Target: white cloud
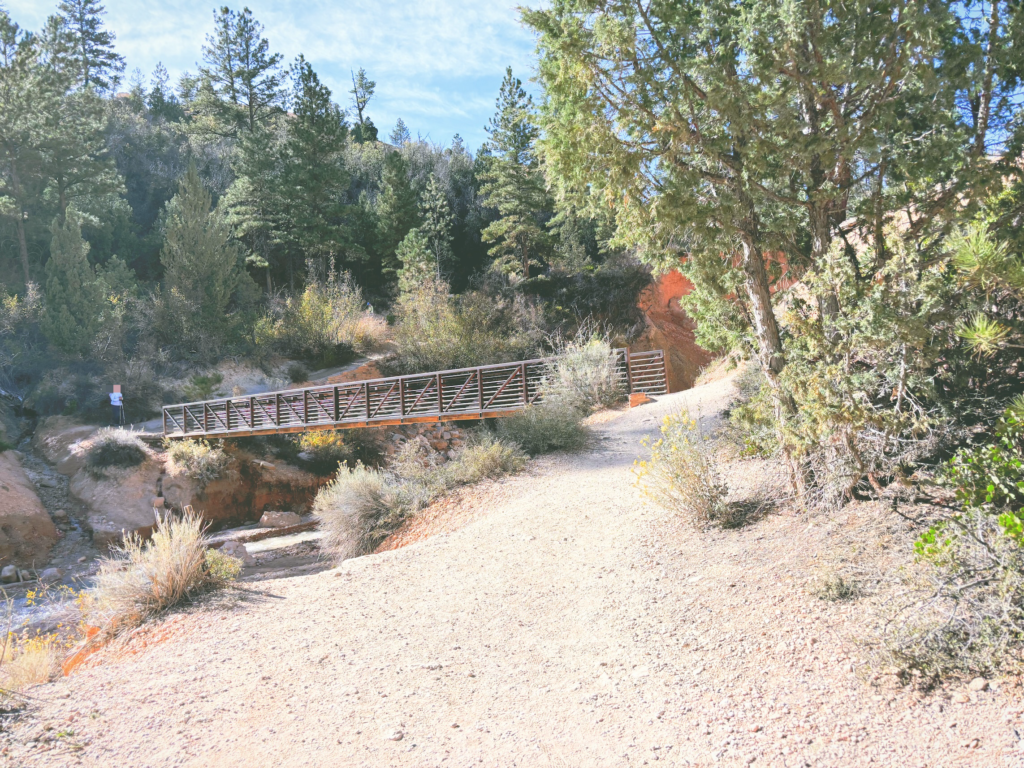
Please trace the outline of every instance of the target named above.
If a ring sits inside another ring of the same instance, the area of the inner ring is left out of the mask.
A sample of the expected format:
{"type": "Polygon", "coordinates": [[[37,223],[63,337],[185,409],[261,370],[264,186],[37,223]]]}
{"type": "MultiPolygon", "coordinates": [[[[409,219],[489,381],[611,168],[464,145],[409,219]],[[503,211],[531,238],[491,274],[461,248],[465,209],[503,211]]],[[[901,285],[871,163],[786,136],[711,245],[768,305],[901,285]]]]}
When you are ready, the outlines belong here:
{"type": "MultiPolygon", "coordinates": [[[[443,142],[459,131],[474,148],[484,139],[483,126],[490,115],[505,67],[510,64],[524,81],[532,75],[532,35],[520,26],[514,0],[422,0],[413,3],[394,0],[350,0],[341,4],[330,0],[248,0],[230,7],[248,5],[265,28],[272,50],[281,52],[289,62],[301,51],[343,104],[347,104],[351,70],[363,67],[377,83],[377,96],[368,111],[384,134],[400,115],[413,129],[443,142]]],[[[186,69],[194,70],[206,35],[212,30],[213,8],[223,0],[147,0],[106,0],[107,24],[117,35],[117,49],[127,58],[129,71],[138,67],[148,74],[160,60],[175,77],[186,69]]],[[[14,19],[27,28],[38,28],[57,5],[41,8],[38,0],[9,0],[5,3],[14,19]]]]}

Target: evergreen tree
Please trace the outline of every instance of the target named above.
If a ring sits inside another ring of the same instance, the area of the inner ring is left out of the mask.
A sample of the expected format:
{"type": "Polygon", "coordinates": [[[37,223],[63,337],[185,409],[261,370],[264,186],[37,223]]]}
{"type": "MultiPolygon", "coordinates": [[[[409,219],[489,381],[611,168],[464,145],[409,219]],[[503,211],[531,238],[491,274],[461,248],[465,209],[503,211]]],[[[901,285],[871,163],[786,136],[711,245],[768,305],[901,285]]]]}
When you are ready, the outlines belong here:
{"type": "Polygon", "coordinates": [[[433,255],[438,277],[442,276],[447,265],[451,264],[452,256],[451,244],[452,240],[451,232],[454,222],[454,218],[445,189],[432,172],[420,203],[420,212],[423,222],[418,230],[426,239],[433,255]]]}
{"type": "Polygon", "coordinates": [[[287,126],[284,197],[289,221],[288,238],[301,251],[302,263],[308,258],[339,257],[346,253],[349,238],[345,219],[346,207],[345,198],[349,184],[343,156],[346,142],[347,128],[342,111],[331,99],[331,92],[320,80],[308,62],[300,54],[292,69],[294,118],[289,120],[287,126]]]}
{"type": "Polygon", "coordinates": [[[377,200],[377,215],[378,251],[381,256],[384,273],[393,273],[400,267],[396,252],[399,245],[413,227],[417,226],[419,219],[416,194],[410,181],[408,164],[399,152],[390,151],[386,154],[381,183],[381,191],[377,200]]]}
{"type": "Polygon", "coordinates": [[[211,132],[221,135],[234,136],[241,130],[252,131],[271,116],[282,111],[283,95],[283,82],[280,70],[281,54],[269,53],[269,43],[263,35],[264,29],[247,7],[240,14],[224,6],[214,13],[215,33],[207,36],[207,44],[202,48],[205,66],[200,68],[200,80],[209,86],[199,89],[195,105],[203,119],[201,125],[211,132]]]}
{"type": "Polygon", "coordinates": [[[411,141],[411,134],[408,128],[402,119],[398,117],[396,124],[389,137],[390,143],[394,146],[399,148],[411,141]]]}
{"type": "Polygon", "coordinates": [[[376,83],[369,79],[364,69],[360,68],[358,73],[352,73],[353,87],[350,91],[357,117],[357,122],[353,129],[353,138],[357,143],[372,142],[377,140],[377,130],[365,112],[366,107],[374,95],[376,83]]]}
{"type": "Polygon", "coordinates": [[[438,266],[427,238],[415,228],[410,230],[397,248],[397,257],[402,266],[398,271],[398,286],[401,294],[410,293],[429,281],[438,277],[438,266]]]}
{"type": "Polygon", "coordinates": [[[84,88],[91,87],[103,91],[116,87],[124,70],[124,58],[114,51],[114,34],[104,29],[101,18],[106,9],[96,0],[63,0],[57,8],[70,40],[70,56],[75,68],[77,82],[84,88]]]}
{"type": "Polygon", "coordinates": [[[59,97],[57,85],[39,61],[39,53],[31,35],[23,32],[4,10],[0,9],[0,215],[13,223],[17,240],[17,246],[26,285],[32,280],[26,226],[31,220],[31,210],[41,191],[40,172],[42,160],[38,145],[59,97]]]}
{"type": "Polygon", "coordinates": [[[170,87],[170,76],[162,62],[158,62],[151,77],[150,89],[146,96],[146,104],[152,116],[163,119],[167,122],[176,122],[182,120],[184,112],[178,98],[170,87]]]}
{"type": "Polygon", "coordinates": [[[81,218],[72,208],[65,217],[55,219],[51,228],[50,258],[46,265],[45,310],[41,320],[41,328],[53,346],[70,355],[86,355],[96,333],[103,304],[103,287],[97,280],[94,269],[88,259],[89,245],[81,236],[81,218]]]}
{"type": "Polygon", "coordinates": [[[228,313],[232,298],[248,278],[241,266],[239,250],[231,241],[231,232],[223,216],[212,208],[212,196],[203,184],[193,162],[180,182],[179,191],[167,205],[161,261],[164,269],[164,281],[173,327],[163,329],[173,337],[176,333],[198,353],[209,353],[228,328],[230,321],[228,313]]]}
{"type": "Polygon", "coordinates": [[[550,211],[551,204],[535,152],[535,143],[539,133],[532,121],[532,101],[508,67],[497,101],[497,112],[486,129],[490,137],[487,146],[489,154],[480,177],[482,182],[480,191],[486,205],[497,210],[499,217],[482,231],[481,236],[485,242],[496,243],[489,251],[503,271],[518,273],[524,278],[530,277],[530,267],[540,263],[539,258],[548,245],[548,236],[541,222],[542,217],[550,211]]]}
{"type": "Polygon", "coordinates": [[[284,201],[281,196],[282,174],[282,148],[275,131],[259,125],[255,130],[240,137],[231,165],[237,177],[226,193],[222,203],[227,211],[227,218],[236,235],[246,246],[250,254],[247,260],[252,267],[265,269],[266,289],[269,294],[273,288],[271,275],[276,262],[276,253],[282,239],[284,201]]]}

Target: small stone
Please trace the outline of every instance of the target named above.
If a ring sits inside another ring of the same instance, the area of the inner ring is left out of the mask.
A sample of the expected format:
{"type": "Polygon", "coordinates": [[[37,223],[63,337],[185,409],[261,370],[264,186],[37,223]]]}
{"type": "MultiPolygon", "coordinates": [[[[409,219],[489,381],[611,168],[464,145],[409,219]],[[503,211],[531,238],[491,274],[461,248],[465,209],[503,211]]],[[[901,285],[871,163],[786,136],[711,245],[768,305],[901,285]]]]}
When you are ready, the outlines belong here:
{"type": "Polygon", "coordinates": [[[63,577],[63,572],[57,568],[47,568],[40,574],[39,579],[41,583],[54,583],[60,581],[63,577]]]}
{"type": "Polygon", "coordinates": [[[443,431],[441,434],[441,438],[446,441],[451,439],[453,434],[449,431],[443,431]]]}
{"type": "Polygon", "coordinates": [[[243,565],[248,566],[252,566],[256,565],[256,560],[247,550],[244,543],[235,541],[229,541],[221,546],[221,551],[225,554],[238,559],[242,561],[243,565]]]}
{"type": "Polygon", "coordinates": [[[974,691],[985,691],[989,686],[988,681],[982,677],[978,677],[969,682],[969,690],[974,691]]]}
{"type": "Polygon", "coordinates": [[[82,556],[78,558],[77,562],[79,563],[83,563],[87,562],[88,558],[86,556],[82,556]]]}
{"type": "Polygon", "coordinates": [[[19,575],[22,582],[32,581],[35,578],[30,571],[26,570],[20,570],[19,575]]]}
{"type": "Polygon", "coordinates": [[[957,692],[951,698],[951,702],[961,704],[970,702],[970,698],[968,694],[961,692],[957,692]]]}
{"type": "Polygon", "coordinates": [[[403,732],[399,730],[396,730],[387,736],[388,739],[394,741],[401,741],[404,736],[403,732]]]}
{"type": "Polygon", "coordinates": [[[47,476],[43,476],[39,481],[39,486],[47,488],[58,488],[57,482],[53,479],[47,476]]]}
{"type": "Polygon", "coordinates": [[[759,724],[750,724],[747,728],[748,732],[754,733],[758,732],[762,729],[759,724]]]}
{"type": "Polygon", "coordinates": [[[430,442],[430,446],[436,451],[441,452],[447,451],[449,446],[447,441],[439,440],[434,441],[430,442]]]}
{"type": "Polygon", "coordinates": [[[5,583],[14,583],[18,581],[19,575],[17,567],[13,565],[7,565],[0,572],[0,582],[5,583]]]}
{"type": "Polygon", "coordinates": [[[313,455],[306,451],[302,451],[297,454],[297,458],[302,461],[309,461],[313,459],[313,455]]]}
{"type": "Polygon", "coordinates": [[[296,514],[292,512],[282,511],[265,511],[259,522],[260,527],[282,528],[300,524],[302,519],[296,514]]]}
{"type": "Polygon", "coordinates": [[[62,520],[68,518],[68,513],[63,509],[56,509],[52,514],[53,518],[62,520]]]}

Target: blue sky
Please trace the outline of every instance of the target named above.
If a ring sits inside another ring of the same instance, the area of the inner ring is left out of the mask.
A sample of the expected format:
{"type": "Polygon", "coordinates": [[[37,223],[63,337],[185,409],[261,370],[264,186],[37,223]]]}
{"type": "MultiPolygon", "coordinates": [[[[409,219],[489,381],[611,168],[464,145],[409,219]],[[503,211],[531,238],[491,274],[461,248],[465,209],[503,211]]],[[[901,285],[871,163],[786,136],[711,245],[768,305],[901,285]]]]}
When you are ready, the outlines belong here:
{"type": "MultiPolygon", "coordinates": [[[[518,0],[347,0],[249,0],[246,4],[264,26],[272,49],[283,54],[287,62],[303,52],[341,105],[349,106],[350,71],[362,66],[377,83],[376,97],[367,111],[385,137],[400,116],[416,136],[416,132],[436,143],[446,144],[459,132],[474,153],[485,138],[483,127],[494,110],[494,103],[506,65],[511,64],[516,75],[526,82],[533,74],[533,36],[520,26],[515,8],[518,0]]],[[[105,0],[107,26],[117,35],[117,50],[126,57],[128,73],[138,66],[148,78],[157,62],[162,61],[175,81],[184,69],[195,71],[205,37],[212,29],[213,8],[225,0],[105,0]]],[[[57,4],[57,0],[2,0],[15,21],[26,29],[38,29],[57,4]]],[[[228,5],[240,11],[243,3],[228,5]]]]}

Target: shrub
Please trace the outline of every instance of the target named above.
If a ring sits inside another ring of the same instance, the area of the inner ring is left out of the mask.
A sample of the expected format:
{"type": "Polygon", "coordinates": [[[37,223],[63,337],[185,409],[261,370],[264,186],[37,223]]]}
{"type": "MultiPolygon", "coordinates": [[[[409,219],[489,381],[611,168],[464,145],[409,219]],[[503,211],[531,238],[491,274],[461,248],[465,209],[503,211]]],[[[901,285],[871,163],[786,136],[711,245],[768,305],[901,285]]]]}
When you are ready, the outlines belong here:
{"type": "Polygon", "coordinates": [[[817,597],[822,600],[833,602],[849,600],[858,596],[860,592],[856,582],[839,574],[831,573],[826,576],[816,591],[817,597]]]}
{"type": "Polygon", "coordinates": [[[307,381],[310,373],[307,367],[301,363],[296,362],[289,365],[286,372],[291,383],[295,384],[307,381]]]}
{"type": "Polygon", "coordinates": [[[207,441],[199,439],[168,440],[164,441],[170,461],[171,474],[183,475],[193,480],[202,488],[220,477],[230,461],[230,457],[219,447],[212,447],[207,441]]]}
{"type": "Polygon", "coordinates": [[[543,384],[545,398],[555,397],[563,404],[569,405],[585,413],[617,404],[624,399],[626,392],[623,382],[616,367],[611,346],[607,340],[594,334],[588,323],[584,325],[574,339],[566,341],[556,339],[554,345],[557,358],[543,384]]]}
{"type": "Polygon", "coordinates": [[[103,476],[106,469],[119,468],[131,468],[142,464],[148,456],[148,451],[139,437],[133,432],[118,428],[103,428],[97,432],[88,451],[85,462],[87,470],[95,477],[103,476]]]}
{"type": "Polygon", "coordinates": [[[218,549],[206,549],[205,557],[205,564],[209,579],[214,583],[225,583],[236,580],[243,570],[243,562],[239,559],[229,555],[218,549]]]}
{"type": "Polygon", "coordinates": [[[129,534],[121,545],[112,548],[111,555],[100,560],[94,588],[86,593],[84,605],[87,620],[109,636],[136,626],[158,613],[195,597],[207,589],[221,585],[224,577],[223,565],[214,561],[215,570],[211,571],[207,557],[207,542],[201,517],[187,506],[181,516],[157,516],[155,528],[150,541],[144,541],[135,533],[129,534]]]}
{"type": "Polygon", "coordinates": [[[0,439],[0,453],[10,450],[13,450],[17,447],[13,444],[8,442],[1,438],[0,439]]]}
{"type": "Polygon", "coordinates": [[[711,442],[700,430],[698,423],[683,412],[678,414],[666,416],[661,427],[661,437],[652,443],[649,438],[644,438],[644,446],[651,449],[651,459],[637,461],[634,468],[638,484],[647,497],[668,510],[680,513],[700,529],[714,523],[729,527],[733,518],[726,500],[728,488],[718,472],[711,442]]]}
{"type": "Polygon", "coordinates": [[[883,640],[890,660],[903,670],[913,670],[932,678],[951,672],[991,673],[1021,667],[1024,662],[1024,400],[1018,399],[999,423],[993,444],[962,450],[944,467],[942,482],[955,491],[957,504],[942,505],[937,519],[915,540],[914,555],[923,569],[918,587],[889,620],[883,640]]]}
{"type": "Polygon", "coordinates": [[[397,325],[394,336],[395,357],[381,366],[385,374],[404,374],[469,367],[527,359],[537,355],[541,339],[537,318],[532,315],[522,300],[510,300],[474,292],[450,297],[448,285],[442,281],[430,280],[423,283],[418,290],[403,295],[397,306],[397,325]]]}
{"type": "Polygon", "coordinates": [[[372,552],[409,517],[443,494],[457,487],[520,471],[525,465],[526,457],[515,447],[486,434],[476,439],[446,464],[439,463],[437,454],[423,452],[415,442],[407,443],[385,470],[372,469],[358,462],[354,466],[342,465],[335,479],[318,493],[313,508],[325,533],[324,546],[338,561],[372,552]]]}
{"type": "Polygon", "coordinates": [[[194,402],[209,400],[219,396],[218,388],[223,382],[223,375],[219,373],[215,372],[208,375],[194,375],[189,379],[189,383],[183,387],[182,393],[187,401],[194,402]]]}
{"type": "Polygon", "coordinates": [[[31,686],[48,682],[60,672],[60,659],[68,645],[56,634],[29,636],[25,635],[19,636],[12,633],[5,638],[2,655],[0,655],[0,698],[5,694],[17,694],[31,686]]]}
{"type": "Polygon", "coordinates": [[[307,456],[306,462],[309,468],[320,474],[330,474],[337,471],[340,463],[353,459],[353,451],[346,443],[340,431],[325,430],[323,431],[307,432],[302,434],[298,441],[298,447],[301,453],[307,456]]]}
{"type": "Polygon", "coordinates": [[[557,400],[549,398],[536,405],[530,406],[512,416],[500,419],[497,426],[497,433],[503,439],[517,445],[531,456],[535,456],[556,451],[578,451],[585,447],[589,438],[589,432],[582,422],[582,416],[576,409],[557,400]]]}

